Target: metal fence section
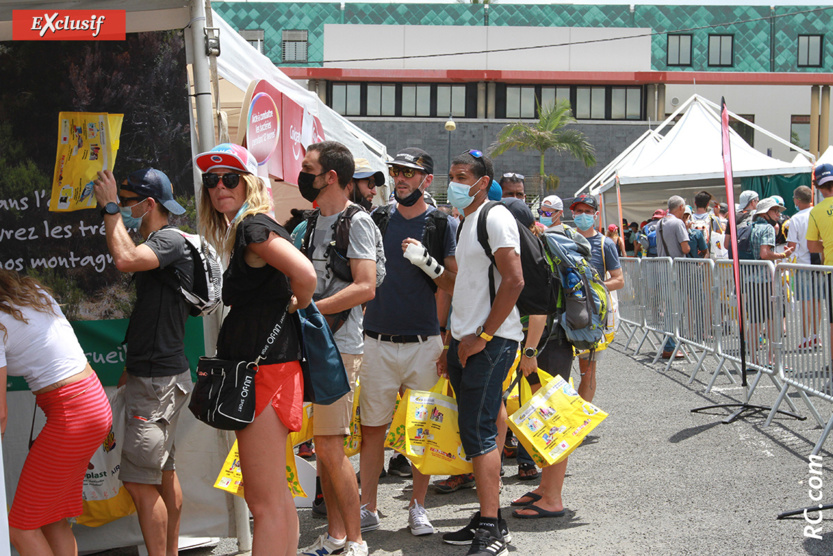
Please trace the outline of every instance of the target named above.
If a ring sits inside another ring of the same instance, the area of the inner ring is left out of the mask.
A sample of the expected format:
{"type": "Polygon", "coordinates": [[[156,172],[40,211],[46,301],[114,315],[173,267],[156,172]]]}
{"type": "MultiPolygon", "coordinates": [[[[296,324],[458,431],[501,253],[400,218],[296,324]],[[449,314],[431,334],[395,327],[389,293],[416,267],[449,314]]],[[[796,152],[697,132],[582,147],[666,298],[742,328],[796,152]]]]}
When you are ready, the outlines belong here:
{"type": "Polygon", "coordinates": [[[833,414],[826,425],[807,395],[815,396],[833,403],[833,372],[831,368],[831,346],[833,338],[831,324],[831,267],[793,264],[778,264],[775,273],[775,292],[774,307],[782,308],[783,322],[783,336],[779,338],[775,351],[778,373],[783,385],[766,423],[770,423],[781,402],[786,399],[787,392],[791,387],[797,389],[814,418],[824,430],[812,454],[817,454],[833,426],[833,414]]]}
{"type": "MultiPolygon", "coordinates": [[[[644,330],[644,309],[640,287],[642,283],[641,274],[640,259],[629,257],[619,258],[624,279],[624,287],[617,291],[619,307],[620,331],[626,335],[625,350],[627,350],[631,342],[637,333],[644,330]]],[[[617,336],[622,337],[622,333],[617,336]]]]}
{"type": "Polygon", "coordinates": [[[659,359],[668,339],[675,336],[674,318],[675,294],[672,259],[664,257],[642,259],[639,265],[640,269],[640,283],[637,287],[641,288],[644,308],[644,333],[634,353],[638,353],[647,339],[651,342],[656,350],[654,363],[659,359]],[[658,343],[653,343],[652,334],[657,337],[658,343]]]}

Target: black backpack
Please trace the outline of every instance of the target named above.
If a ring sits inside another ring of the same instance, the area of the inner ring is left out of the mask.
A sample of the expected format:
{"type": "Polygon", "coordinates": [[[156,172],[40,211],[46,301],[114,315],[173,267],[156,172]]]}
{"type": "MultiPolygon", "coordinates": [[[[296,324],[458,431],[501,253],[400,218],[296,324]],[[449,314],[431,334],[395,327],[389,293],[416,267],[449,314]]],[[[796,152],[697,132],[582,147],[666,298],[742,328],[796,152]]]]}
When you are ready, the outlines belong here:
{"type": "MultiPolygon", "coordinates": [[[[439,210],[434,210],[429,212],[426,216],[422,239],[422,243],[427,249],[430,255],[441,264],[443,264],[444,258],[446,234],[448,230],[448,216],[443,212],[439,210]]],[[[370,214],[384,238],[391,215],[391,209],[392,205],[386,205],[377,208],[370,214]]],[[[437,286],[433,280],[427,274],[421,273],[427,281],[433,292],[437,292],[437,286]]]]}
{"type": "MultiPolygon", "coordinates": [[[[755,219],[750,223],[738,227],[737,234],[738,256],[738,260],[755,260],[757,258],[753,252],[751,241],[751,236],[755,226],[758,225],[768,226],[771,224],[755,219]]],[[[728,254],[729,259],[733,257],[731,242],[727,242],[728,254]]]]}
{"type": "MultiPolygon", "coordinates": [[[[341,212],[333,226],[333,239],[327,247],[325,255],[327,262],[327,268],[333,275],[346,282],[353,282],[349,260],[347,256],[351,223],[353,216],[358,212],[367,210],[357,204],[351,203],[345,210],[341,212]]],[[[312,236],[316,227],[318,217],[321,209],[315,209],[306,220],[306,227],[302,241],[301,250],[311,261],[314,249],[312,243],[312,236]]],[[[381,285],[385,276],[385,270],[384,259],[380,259],[377,249],[376,272],[376,288],[381,285]]]]}
{"type": "MultiPolygon", "coordinates": [[[[520,241],[520,255],[524,281],[524,287],[519,296],[516,305],[522,314],[527,315],[554,314],[559,308],[560,284],[548,259],[546,249],[542,241],[531,231],[516,220],[520,241]]],[[[490,299],[494,300],[496,294],[494,277],[495,259],[488,242],[487,215],[499,202],[493,201],[485,204],[480,213],[476,224],[477,228],[477,238],[491,262],[489,277],[490,299]]]]}
{"type": "Polygon", "coordinates": [[[156,276],[179,292],[190,306],[190,316],[208,316],[222,305],[223,268],[220,262],[219,257],[214,247],[199,235],[190,234],[176,228],[161,228],[157,233],[169,230],[182,236],[190,252],[193,263],[193,281],[190,289],[184,286],[184,281],[177,270],[173,268],[160,269],[156,276]]]}

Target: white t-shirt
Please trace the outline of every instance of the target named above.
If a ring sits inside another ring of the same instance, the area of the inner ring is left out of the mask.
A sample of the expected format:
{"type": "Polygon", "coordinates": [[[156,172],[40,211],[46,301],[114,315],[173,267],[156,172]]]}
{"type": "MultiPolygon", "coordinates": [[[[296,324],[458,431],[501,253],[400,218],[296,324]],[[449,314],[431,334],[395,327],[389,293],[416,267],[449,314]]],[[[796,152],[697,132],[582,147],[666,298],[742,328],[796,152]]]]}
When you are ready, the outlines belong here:
{"type": "Polygon", "coordinates": [[[798,212],[791,218],[787,238],[788,242],[796,243],[796,248],[794,252],[794,256],[797,263],[802,264],[811,264],[810,252],[808,250],[806,237],[808,228],[811,207],[798,212]]]}
{"type": "Polygon", "coordinates": [[[0,312],[0,323],[6,328],[6,335],[0,330],[0,367],[6,366],[8,376],[23,376],[32,392],[38,390],[83,371],[87,364],[87,360],[71,326],[54,300],[50,298],[54,314],[41,312],[28,307],[21,307],[20,311],[28,323],[19,320],[4,312],[0,312]]]}
{"type": "MultiPolygon", "coordinates": [[[[484,324],[491,310],[488,274],[491,262],[477,238],[477,221],[483,205],[472,214],[467,216],[463,224],[456,250],[458,269],[452,301],[452,312],[450,318],[450,327],[452,335],[457,340],[474,333],[478,327],[484,324]]],[[[495,205],[488,214],[487,221],[488,241],[493,253],[503,247],[511,247],[520,255],[520,240],[516,220],[505,206],[495,205]]],[[[519,342],[523,340],[523,331],[518,310],[514,305],[509,315],[493,335],[519,342]]],[[[495,268],[495,292],[500,287],[501,279],[499,272],[495,268]]]]}

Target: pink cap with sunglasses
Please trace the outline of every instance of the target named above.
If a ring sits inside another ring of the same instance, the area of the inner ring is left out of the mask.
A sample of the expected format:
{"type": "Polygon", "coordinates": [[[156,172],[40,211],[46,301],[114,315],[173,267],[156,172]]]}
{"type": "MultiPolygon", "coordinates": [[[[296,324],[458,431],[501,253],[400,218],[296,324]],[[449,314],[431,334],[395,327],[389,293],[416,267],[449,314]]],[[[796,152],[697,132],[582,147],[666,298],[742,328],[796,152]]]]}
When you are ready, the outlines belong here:
{"type": "Polygon", "coordinates": [[[253,154],[244,147],[236,144],[229,143],[225,143],[216,146],[209,151],[197,155],[194,160],[196,165],[204,174],[216,168],[226,168],[256,175],[258,164],[253,154]]]}

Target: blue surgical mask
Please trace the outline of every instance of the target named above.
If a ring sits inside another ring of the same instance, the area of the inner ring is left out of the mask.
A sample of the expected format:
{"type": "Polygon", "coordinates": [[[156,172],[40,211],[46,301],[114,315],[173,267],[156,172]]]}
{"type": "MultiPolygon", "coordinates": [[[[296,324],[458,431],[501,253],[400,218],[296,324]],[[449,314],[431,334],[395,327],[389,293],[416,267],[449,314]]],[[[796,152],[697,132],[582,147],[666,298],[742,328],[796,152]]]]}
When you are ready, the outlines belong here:
{"type": "Polygon", "coordinates": [[[474,198],[473,196],[469,196],[469,192],[472,186],[458,183],[456,182],[450,182],[448,186],[447,195],[447,199],[450,204],[461,212],[473,202],[474,198]]]}
{"type": "Polygon", "coordinates": [[[129,229],[134,229],[138,230],[141,224],[142,219],[145,214],[147,214],[147,210],[141,217],[136,217],[132,216],[132,209],[140,204],[146,200],[146,199],[142,201],[131,207],[120,207],[120,211],[123,223],[125,227],[129,229]]]}
{"type": "Polygon", "coordinates": [[[588,214],[579,214],[574,216],[574,222],[578,228],[582,231],[586,231],[590,229],[594,226],[595,222],[595,216],[588,214]]]}
{"type": "Polygon", "coordinates": [[[553,222],[553,221],[552,217],[544,216],[540,216],[539,218],[539,222],[543,225],[547,227],[548,227],[552,226],[553,222]]]}

